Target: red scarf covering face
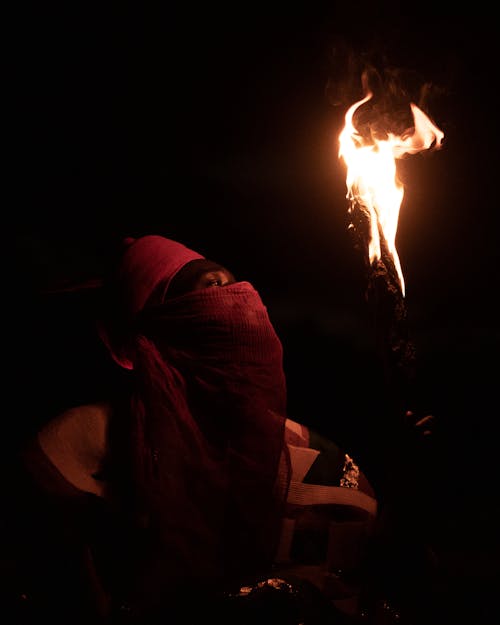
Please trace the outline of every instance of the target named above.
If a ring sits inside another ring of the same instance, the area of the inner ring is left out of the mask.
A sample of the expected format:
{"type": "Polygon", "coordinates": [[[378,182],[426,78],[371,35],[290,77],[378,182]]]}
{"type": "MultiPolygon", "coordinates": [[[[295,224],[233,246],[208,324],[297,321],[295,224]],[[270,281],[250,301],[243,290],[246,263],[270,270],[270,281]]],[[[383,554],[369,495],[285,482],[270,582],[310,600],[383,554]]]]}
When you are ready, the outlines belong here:
{"type": "Polygon", "coordinates": [[[114,350],[114,358],[134,368],[136,384],[131,403],[133,447],[133,477],[136,494],[137,517],[141,519],[149,538],[154,564],[148,565],[149,574],[141,572],[142,585],[153,598],[195,581],[218,588],[252,579],[254,575],[266,572],[272,562],[281,526],[281,516],[289,479],[283,477],[287,461],[284,439],[286,388],[282,364],[282,347],[258,293],[246,282],[194,291],[151,307],[146,306],[145,288],[128,283],[139,277],[147,283],[149,293],[170,280],[186,263],[201,256],[180,245],[176,259],[176,242],[165,246],[163,237],[143,237],[127,249],[125,263],[120,267],[119,280],[122,285],[122,302],[131,297],[129,306],[122,318],[128,321],[126,344],[114,350]],[[170,259],[161,262],[163,253],[168,253],[170,259]]]}

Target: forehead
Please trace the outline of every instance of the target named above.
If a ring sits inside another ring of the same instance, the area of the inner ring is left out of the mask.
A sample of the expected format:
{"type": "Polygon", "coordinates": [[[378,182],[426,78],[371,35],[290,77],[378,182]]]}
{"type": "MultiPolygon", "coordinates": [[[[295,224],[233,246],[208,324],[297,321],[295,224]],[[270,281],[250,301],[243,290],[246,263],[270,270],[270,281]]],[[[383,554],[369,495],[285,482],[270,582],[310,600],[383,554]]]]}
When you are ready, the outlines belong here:
{"type": "Polygon", "coordinates": [[[196,259],[189,262],[181,268],[172,279],[164,296],[171,297],[192,290],[196,285],[198,280],[204,275],[211,272],[221,272],[227,274],[230,278],[234,279],[232,272],[218,262],[206,259],[196,259]]]}
{"type": "Polygon", "coordinates": [[[192,277],[198,277],[208,272],[217,271],[221,271],[231,273],[225,266],[215,261],[207,259],[196,259],[186,263],[172,279],[184,279],[192,277]]]}

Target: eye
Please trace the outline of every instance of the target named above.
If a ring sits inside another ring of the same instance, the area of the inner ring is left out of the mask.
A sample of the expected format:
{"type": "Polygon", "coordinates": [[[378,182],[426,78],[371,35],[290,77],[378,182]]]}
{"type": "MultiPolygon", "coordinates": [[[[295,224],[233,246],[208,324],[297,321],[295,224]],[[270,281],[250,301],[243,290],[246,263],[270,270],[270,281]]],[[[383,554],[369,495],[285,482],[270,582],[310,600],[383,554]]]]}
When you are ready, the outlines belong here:
{"type": "Polygon", "coordinates": [[[231,284],[235,282],[233,275],[229,271],[220,269],[222,270],[209,271],[203,274],[200,281],[198,288],[221,287],[231,284]]]}
{"type": "Polygon", "coordinates": [[[158,289],[159,293],[157,298],[159,302],[172,298],[194,291],[211,287],[219,288],[236,282],[234,275],[222,265],[205,259],[196,259],[187,263],[174,277],[168,286],[168,290],[166,293],[164,284],[160,283],[158,289]]]}

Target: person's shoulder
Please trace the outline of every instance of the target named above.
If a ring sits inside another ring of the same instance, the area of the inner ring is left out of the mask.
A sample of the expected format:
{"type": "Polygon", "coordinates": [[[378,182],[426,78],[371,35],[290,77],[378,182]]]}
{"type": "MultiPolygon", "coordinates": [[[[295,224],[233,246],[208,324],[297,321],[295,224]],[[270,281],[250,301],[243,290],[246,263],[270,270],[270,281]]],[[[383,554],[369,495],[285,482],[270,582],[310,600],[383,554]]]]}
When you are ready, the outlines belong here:
{"type": "Polygon", "coordinates": [[[99,401],[101,402],[89,403],[73,406],[67,409],[56,418],[63,420],[66,419],[79,419],[91,421],[97,419],[106,419],[111,416],[113,409],[112,403],[109,401],[99,401]]]}
{"type": "Polygon", "coordinates": [[[60,414],[46,424],[38,433],[38,442],[45,455],[66,479],[75,486],[83,490],[100,495],[104,492],[104,486],[94,477],[101,472],[108,449],[108,430],[110,417],[112,413],[112,404],[108,402],[99,402],[71,407],[60,414]]]}
{"type": "Polygon", "coordinates": [[[95,434],[106,429],[108,422],[113,410],[111,402],[98,402],[73,406],[65,410],[46,423],[38,435],[43,436],[50,433],[60,433],[64,432],[68,435],[72,434],[86,438],[93,433],[95,434]]]}
{"type": "Polygon", "coordinates": [[[73,453],[80,457],[84,455],[103,456],[107,447],[107,437],[110,417],[113,411],[111,402],[97,402],[70,407],[50,420],[38,433],[38,439],[42,448],[49,457],[57,457],[62,454],[73,453]]]}

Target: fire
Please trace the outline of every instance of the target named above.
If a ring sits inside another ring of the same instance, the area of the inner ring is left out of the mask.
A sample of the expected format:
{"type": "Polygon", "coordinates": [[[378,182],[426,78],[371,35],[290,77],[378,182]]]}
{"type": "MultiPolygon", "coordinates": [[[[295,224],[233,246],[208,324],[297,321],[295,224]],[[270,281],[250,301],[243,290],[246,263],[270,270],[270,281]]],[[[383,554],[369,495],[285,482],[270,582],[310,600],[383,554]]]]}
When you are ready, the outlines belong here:
{"type": "Polygon", "coordinates": [[[347,167],[347,198],[350,202],[349,213],[357,206],[366,214],[369,220],[369,236],[368,253],[371,264],[381,258],[381,235],[384,238],[388,252],[391,256],[398,275],[403,297],[405,293],[405,284],[400,262],[395,243],[400,209],[404,194],[404,187],[397,177],[396,160],[408,155],[426,150],[431,147],[440,148],[445,134],[432,123],[425,113],[414,104],[410,104],[414,125],[412,132],[406,131],[399,136],[390,132],[384,133],[384,139],[379,139],[370,132],[370,137],[363,137],[354,125],[353,119],[356,111],[373,97],[370,91],[365,97],[351,106],[345,116],[345,125],[339,136],[339,157],[343,159],[347,167]]]}

